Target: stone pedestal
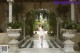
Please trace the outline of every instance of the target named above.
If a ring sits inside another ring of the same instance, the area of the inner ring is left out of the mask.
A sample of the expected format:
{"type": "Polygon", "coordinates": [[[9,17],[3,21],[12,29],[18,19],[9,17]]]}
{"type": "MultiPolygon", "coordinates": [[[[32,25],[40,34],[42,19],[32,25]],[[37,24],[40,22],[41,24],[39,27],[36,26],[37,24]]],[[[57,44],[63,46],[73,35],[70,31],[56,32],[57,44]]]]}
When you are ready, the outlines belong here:
{"type": "Polygon", "coordinates": [[[71,40],[70,39],[74,37],[75,37],[75,30],[67,30],[63,33],[63,37],[67,38],[64,42],[65,46],[64,44],[64,53],[75,53],[74,49],[73,48],[75,43],[71,40]]]}
{"type": "Polygon", "coordinates": [[[12,39],[8,44],[9,45],[9,49],[10,49],[14,52],[18,51],[18,42],[19,44],[18,40],[15,39],[18,38],[20,35],[19,31],[22,29],[7,29],[8,36],[12,39]]]}
{"type": "Polygon", "coordinates": [[[65,43],[64,48],[64,52],[67,53],[75,53],[74,49],[73,48],[75,43],[74,42],[70,40],[66,40],[65,42],[64,40],[64,45],[65,43]]]}

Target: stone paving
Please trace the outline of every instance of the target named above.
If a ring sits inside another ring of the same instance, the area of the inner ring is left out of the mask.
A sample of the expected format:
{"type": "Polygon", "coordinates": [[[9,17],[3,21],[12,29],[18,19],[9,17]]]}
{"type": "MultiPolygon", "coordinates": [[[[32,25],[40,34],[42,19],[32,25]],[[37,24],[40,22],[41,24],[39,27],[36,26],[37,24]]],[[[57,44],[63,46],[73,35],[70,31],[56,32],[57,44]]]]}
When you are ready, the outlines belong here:
{"type": "MultiPolygon", "coordinates": [[[[49,46],[46,41],[46,38],[48,40],[52,38],[53,37],[50,37],[46,35],[46,37],[44,41],[43,42],[43,47],[41,47],[40,43],[39,45],[38,35],[33,35],[35,36],[31,38],[35,43],[34,44],[34,48],[22,48],[17,50],[17,52],[11,52],[14,50],[9,49],[9,53],[64,53],[63,49],[61,48],[49,48],[49,46]]],[[[80,53],[80,52],[74,52],[76,53],[80,53]]]]}
{"type": "Polygon", "coordinates": [[[34,40],[34,47],[32,48],[49,48],[49,46],[46,40],[43,40],[43,45],[42,47],[39,41],[40,40],[34,40]]]}
{"type": "MultiPolygon", "coordinates": [[[[60,49],[58,47],[57,49],[55,48],[56,49],[50,48],[26,48],[22,49],[19,49],[19,51],[15,53],[65,53],[60,49]]],[[[15,52],[8,52],[10,53],[14,53],[15,52]]]]}

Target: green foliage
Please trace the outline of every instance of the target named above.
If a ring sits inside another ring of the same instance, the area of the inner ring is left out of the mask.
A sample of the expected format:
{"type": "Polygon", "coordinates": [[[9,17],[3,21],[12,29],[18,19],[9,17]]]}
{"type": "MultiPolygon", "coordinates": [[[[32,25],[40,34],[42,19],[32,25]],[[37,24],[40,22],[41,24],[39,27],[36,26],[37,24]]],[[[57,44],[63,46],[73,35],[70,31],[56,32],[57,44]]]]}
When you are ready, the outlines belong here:
{"type": "Polygon", "coordinates": [[[57,26],[56,15],[52,12],[50,12],[48,20],[49,24],[49,32],[50,34],[52,30],[52,35],[56,35],[57,30],[57,26]]]}
{"type": "Polygon", "coordinates": [[[44,24],[44,30],[49,30],[49,25],[48,21],[45,21],[44,24]]]}
{"type": "MultiPolygon", "coordinates": [[[[41,23],[42,22],[36,21],[35,20],[34,26],[34,30],[38,30],[38,28],[41,23]]],[[[49,30],[49,25],[48,21],[44,21],[43,28],[45,30],[49,30]]]]}
{"type": "Polygon", "coordinates": [[[35,21],[34,26],[34,30],[38,30],[38,29],[40,22],[39,21],[35,21]]]}
{"type": "Polygon", "coordinates": [[[29,25],[25,25],[25,31],[26,35],[29,35],[30,31],[30,29],[31,29],[29,25]]]}
{"type": "Polygon", "coordinates": [[[22,23],[20,22],[11,22],[13,23],[8,23],[7,26],[9,26],[13,28],[14,29],[20,28],[22,25],[22,23]]]}
{"type": "Polygon", "coordinates": [[[34,11],[31,11],[26,14],[26,15],[25,28],[26,28],[25,31],[26,35],[28,35],[32,36],[33,34],[33,28],[35,21],[35,15],[34,11]]]}
{"type": "Polygon", "coordinates": [[[79,25],[77,23],[73,22],[63,22],[62,24],[62,28],[67,29],[77,29],[79,25]]]}
{"type": "Polygon", "coordinates": [[[78,24],[77,31],[78,32],[80,32],[80,24],[78,24]]]}

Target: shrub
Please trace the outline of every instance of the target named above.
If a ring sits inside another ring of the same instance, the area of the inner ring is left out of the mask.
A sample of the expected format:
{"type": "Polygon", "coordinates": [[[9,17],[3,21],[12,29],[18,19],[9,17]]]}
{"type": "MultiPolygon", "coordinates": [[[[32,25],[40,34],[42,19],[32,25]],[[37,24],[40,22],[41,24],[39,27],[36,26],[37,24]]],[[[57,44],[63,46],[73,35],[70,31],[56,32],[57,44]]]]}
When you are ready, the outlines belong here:
{"type": "Polygon", "coordinates": [[[20,28],[22,25],[22,23],[20,22],[11,22],[13,23],[8,23],[7,25],[14,29],[20,28]]]}
{"type": "Polygon", "coordinates": [[[79,25],[75,22],[63,22],[62,24],[62,28],[67,29],[77,29],[79,25]]]}

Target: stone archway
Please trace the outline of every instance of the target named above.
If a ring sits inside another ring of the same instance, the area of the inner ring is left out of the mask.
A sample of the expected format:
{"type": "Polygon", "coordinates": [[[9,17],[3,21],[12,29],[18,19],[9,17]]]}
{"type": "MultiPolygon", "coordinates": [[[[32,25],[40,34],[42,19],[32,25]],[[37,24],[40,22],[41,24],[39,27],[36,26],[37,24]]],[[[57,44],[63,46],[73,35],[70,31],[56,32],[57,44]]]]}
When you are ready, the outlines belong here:
{"type": "MultiPolygon", "coordinates": [[[[48,26],[47,25],[43,27],[46,28],[49,32],[48,32],[50,36],[51,35],[51,36],[54,36],[54,35],[56,36],[57,35],[57,20],[56,20],[56,14],[54,12],[51,11],[46,9],[34,9],[34,10],[32,10],[26,14],[26,17],[25,18],[26,20],[25,20],[25,24],[26,26],[25,27],[27,27],[27,28],[25,28],[25,30],[26,32],[25,33],[27,33],[26,35],[30,35],[30,36],[33,36],[33,30],[35,29],[33,27],[34,27],[34,24],[36,19],[38,23],[40,22],[40,13],[42,13],[43,15],[42,17],[43,17],[43,20],[45,20],[46,19],[46,22],[47,22],[48,26]],[[47,27],[46,27],[47,26],[47,27]],[[26,30],[27,30],[27,31],[26,30]],[[27,32],[28,32],[28,33],[27,32]]],[[[36,25],[36,26],[39,27],[36,25]]],[[[44,24],[45,25],[45,24],[44,24]]]]}

